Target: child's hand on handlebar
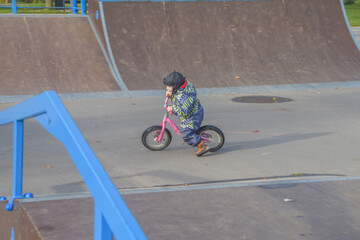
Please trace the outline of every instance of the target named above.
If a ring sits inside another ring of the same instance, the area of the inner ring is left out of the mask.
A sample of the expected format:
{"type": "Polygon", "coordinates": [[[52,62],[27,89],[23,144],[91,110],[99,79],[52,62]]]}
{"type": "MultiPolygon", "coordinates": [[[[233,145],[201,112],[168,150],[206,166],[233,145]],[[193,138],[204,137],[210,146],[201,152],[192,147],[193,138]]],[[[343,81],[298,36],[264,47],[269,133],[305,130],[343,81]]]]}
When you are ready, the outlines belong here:
{"type": "Polygon", "coordinates": [[[172,106],[167,106],[167,111],[172,115],[173,115],[172,106]]]}
{"type": "Polygon", "coordinates": [[[166,96],[169,97],[172,95],[173,87],[171,86],[166,86],[166,96]]]}
{"type": "Polygon", "coordinates": [[[171,97],[172,91],[166,91],[166,97],[171,97]]]}

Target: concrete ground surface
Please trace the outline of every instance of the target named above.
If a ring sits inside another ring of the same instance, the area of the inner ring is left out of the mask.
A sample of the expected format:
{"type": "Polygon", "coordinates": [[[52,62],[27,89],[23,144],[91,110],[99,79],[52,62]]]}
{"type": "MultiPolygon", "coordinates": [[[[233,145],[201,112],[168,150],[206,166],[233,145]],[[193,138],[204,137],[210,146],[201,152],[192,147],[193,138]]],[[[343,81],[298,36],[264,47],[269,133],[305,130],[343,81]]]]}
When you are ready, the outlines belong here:
{"type": "MultiPolygon", "coordinates": [[[[154,240],[167,240],[171,239],[182,240],[193,239],[197,240],[210,239],[222,240],[263,239],[276,239],[280,240],[297,239],[320,240],[359,239],[359,232],[360,214],[358,206],[360,202],[359,197],[360,191],[358,186],[360,180],[348,181],[275,184],[271,185],[245,186],[212,189],[208,188],[193,190],[122,195],[149,239],[154,240]]],[[[35,224],[44,239],[74,239],[81,240],[92,239],[93,225],[93,198],[78,198],[57,200],[29,202],[22,203],[23,208],[35,224]]]]}
{"type": "Polygon", "coordinates": [[[355,39],[357,42],[359,46],[360,44],[360,27],[352,27],[351,29],[355,39]]]}
{"type": "MultiPolygon", "coordinates": [[[[151,188],[155,186],[191,184],[218,181],[238,181],[242,182],[278,178],[283,179],[306,178],[351,177],[360,176],[360,157],[358,145],[360,123],[359,89],[340,89],[293,92],[270,93],[261,95],[290,98],[294,101],[279,103],[239,103],[231,100],[241,95],[221,95],[199,96],[205,110],[205,118],[203,124],[212,124],[222,129],[225,135],[226,141],[222,149],[199,158],[194,155],[195,149],[182,144],[180,140],[172,130],[173,140],[167,149],[157,152],[148,151],[141,143],[142,132],[149,126],[160,124],[164,113],[162,97],[63,101],[74,120],[119,190],[138,188],[151,188]]],[[[24,192],[32,192],[37,196],[86,192],[88,191],[62,144],[45,131],[34,119],[25,121],[24,173],[24,192]]],[[[0,195],[11,195],[12,145],[12,125],[0,126],[0,136],[9,136],[0,138],[0,195]]],[[[12,104],[0,104],[1,110],[8,108],[12,104]]]]}
{"type": "MultiPolygon", "coordinates": [[[[359,108],[360,88],[280,92],[245,95],[199,95],[205,110],[204,124],[216,125],[224,131],[226,142],[222,149],[199,158],[195,156],[194,149],[183,144],[172,130],[173,141],[167,149],[157,152],[148,151],[141,143],[142,132],[149,126],[159,124],[163,116],[163,97],[104,99],[63,101],[69,112],[119,190],[148,237],[153,240],[182,239],[328,239],[359,239],[359,201],[360,157],[358,145],[360,112],[359,108]],[[232,99],[247,96],[269,96],[275,101],[283,97],[293,101],[272,103],[238,103],[232,99]]],[[[65,235],[70,239],[91,239],[93,231],[93,207],[91,198],[78,198],[89,196],[86,187],[63,146],[32,119],[25,121],[24,192],[33,192],[36,198],[29,202],[23,202],[24,208],[36,226],[43,239],[62,239],[65,235]]],[[[0,195],[11,196],[12,151],[12,125],[0,126],[0,195]]],[[[0,111],[14,105],[2,103],[0,111]]]]}

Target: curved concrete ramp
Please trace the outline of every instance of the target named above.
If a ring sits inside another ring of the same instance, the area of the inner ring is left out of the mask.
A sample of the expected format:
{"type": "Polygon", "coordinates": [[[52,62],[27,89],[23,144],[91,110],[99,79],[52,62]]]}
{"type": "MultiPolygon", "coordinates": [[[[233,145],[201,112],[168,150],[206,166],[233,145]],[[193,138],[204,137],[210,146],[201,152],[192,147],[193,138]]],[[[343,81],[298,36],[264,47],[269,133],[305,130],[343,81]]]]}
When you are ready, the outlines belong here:
{"type": "MultiPolygon", "coordinates": [[[[185,189],[172,191],[168,189],[163,191],[153,192],[123,194],[124,199],[145,232],[149,240],[200,240],[209,239],[224,240],[261,239],[282,240],[326,240],[359,239],[358,227],[360,223],[359,207],[359,181],[351,181],[299,183],[273,183],[264,185],[221,188],[214,186],[214,188],[193,190],[185,189]]],[[[8,212],[4,210],[5,203],[0,201],[0,239],[10,239],[10,227],[14,227],[15,239],[44,240],[59,240],[68,239],[85,240],[94,239],[93,218],[94,203],[92,198],[67,198],[58,199],[34,199],[34,201],[16,203],[17,211],[8,212]]]]}
{"type": "Polygon", "coordinates": [[[360,53],[352,38],[344,18],[340,0],[279,0],[257,1],[210,1],[176,2],[151,2],[114,1],[100,1],[100,10],[103,14],[103,26],[106,26],[107,35],[116,65],[124,82],[129,90],[140,90],[163,89],[162,78],[170,71],[176,70],[181,72],[198,87],[204,88],[288,84],[353,81],[360,81],[360,53]]]}
{"type": "Polygon", "coordinates": [[[54,17],[36,16],[19,16],[0,16],[0,95],[25,95],[38,94],[46,90],[54,90],[60,93],[98,92],[109,91],[119,91],[120,89],[117,84],[93,31],[89,22],[88,17],[72,17],[58,16],[54,17]]]}

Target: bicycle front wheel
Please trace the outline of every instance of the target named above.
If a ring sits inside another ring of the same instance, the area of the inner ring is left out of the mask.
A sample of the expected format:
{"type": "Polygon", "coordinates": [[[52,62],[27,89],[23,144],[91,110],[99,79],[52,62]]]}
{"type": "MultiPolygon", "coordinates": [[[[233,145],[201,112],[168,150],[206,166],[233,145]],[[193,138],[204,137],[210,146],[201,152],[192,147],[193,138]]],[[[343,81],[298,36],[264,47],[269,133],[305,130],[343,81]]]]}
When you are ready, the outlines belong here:
{"type": "Polygon", "coordinates": [[[162,128],[161,126],[151,126],[144,131],[142,135],[142,142],[145,147],[150,150],[155,151],[159,151],[164,149],[171,143],[172,137],[170,131],[166,128],[162,139],[162,140],[158,142],[157,139],[161,132],[162,128]]]}
{"type": "Polygon", "coordinates": [[[210,125],[200,127],[197,131],[197,134],[201,137],[203,142],[208,146],[210,147],[210,152],[214,152],[217,151],[224,145],[225,139],[223,132],[218,128],[214,126],[210,125]]]}

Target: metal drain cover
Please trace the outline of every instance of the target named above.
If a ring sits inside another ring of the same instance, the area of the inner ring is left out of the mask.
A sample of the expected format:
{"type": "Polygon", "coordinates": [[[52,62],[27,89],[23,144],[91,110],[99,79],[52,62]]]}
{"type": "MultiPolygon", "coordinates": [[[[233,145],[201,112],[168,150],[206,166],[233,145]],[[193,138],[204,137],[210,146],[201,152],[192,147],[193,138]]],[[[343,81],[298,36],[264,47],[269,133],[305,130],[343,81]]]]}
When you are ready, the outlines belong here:
{"type": "Polygon", "coordinates": [[[288,102],[293,101],[293,99],[280,97],[272,96],[245,96],[241,97],[237,97],[232,99],[232,101],[236,102],[245,103],[277,103],[288,102]]]}

